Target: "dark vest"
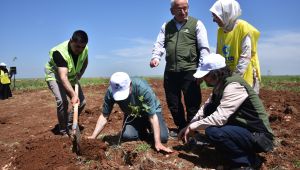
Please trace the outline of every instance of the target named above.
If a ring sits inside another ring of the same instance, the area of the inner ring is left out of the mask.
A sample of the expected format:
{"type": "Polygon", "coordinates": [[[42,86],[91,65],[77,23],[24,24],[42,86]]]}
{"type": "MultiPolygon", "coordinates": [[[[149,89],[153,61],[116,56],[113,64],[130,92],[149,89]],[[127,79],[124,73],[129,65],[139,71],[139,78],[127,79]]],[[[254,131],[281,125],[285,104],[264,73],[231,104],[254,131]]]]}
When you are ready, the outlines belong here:
{"type": "Polygon", "coordinates": [[[271,138],[272,140],[273,136],[269,121],[267,112],[266,112],[262,102],[261,101],[258,96],[250,85],[242,78],[238,75],[234,75],[225,79],[225,81],[219,91],[218,94],[213,93],[212,100],[212,102],[207,106],[205,108],[204,112],[205,116],[207,116],[213,113],[219,105],[225,88],[227,85],[233,82],[237,82],[243,86],[244,86],[248,94],[248,96],[238,109],[233,115],[231,115],[227,123],[228,124],[241,126],[247,128],[249,131],[254,132],[258,132],[265,133],[267,137],[271,138]]]}
{"type": "Polygon", "coordinates": [[[166,24],[165,31],[165,42],[164,46],[166,50],[166,71],[178,72],[183,71],[196,70],[198,65],[199,57],[199,52],[197,48],[197,41],[196,28],[198,20],[194,18],[189,16],[187,21],[180,30],[177,30],[176,24],[174,18],[166,24]]]}

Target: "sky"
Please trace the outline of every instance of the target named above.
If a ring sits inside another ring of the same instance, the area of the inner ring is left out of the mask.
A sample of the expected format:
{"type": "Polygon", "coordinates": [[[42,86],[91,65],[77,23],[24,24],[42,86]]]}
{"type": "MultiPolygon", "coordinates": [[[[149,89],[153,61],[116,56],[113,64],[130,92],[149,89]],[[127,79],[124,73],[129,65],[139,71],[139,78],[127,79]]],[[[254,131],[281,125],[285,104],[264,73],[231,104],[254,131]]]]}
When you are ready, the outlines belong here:
{"type": "MultiPolygon", "coordinates": [[[[158,67],[154,68],[149,67],[152,49],[162,24],[173,17],[170,12],[170,0],[51,0],[0,0],[0,62],[6,63],[9,67],[14,66],[18,68],[16,78],[44,78],[44,65],[49,59],[49,50],[58,44],[69,39],[74,31],[80,29],[86,31],[89,37],[89,64],[83,77],[108,77],[115,72],[123,71],[132,76],[162,76],[165,66],[164,57],[158,67]]],[[[239,0],[242,11],[241,19],[246,20],[258,29],[261,34],[258,44],[258,52],[262,75],[300,75],[300,25],[299,14],[300,0],[277,1],[271,0],[239,0]]],[[[211,51],[215,52],[218,26],[212,20],[210,8],[216,0],[189,0],[189,15],[201,20],[206,27],[211,51]]]]}

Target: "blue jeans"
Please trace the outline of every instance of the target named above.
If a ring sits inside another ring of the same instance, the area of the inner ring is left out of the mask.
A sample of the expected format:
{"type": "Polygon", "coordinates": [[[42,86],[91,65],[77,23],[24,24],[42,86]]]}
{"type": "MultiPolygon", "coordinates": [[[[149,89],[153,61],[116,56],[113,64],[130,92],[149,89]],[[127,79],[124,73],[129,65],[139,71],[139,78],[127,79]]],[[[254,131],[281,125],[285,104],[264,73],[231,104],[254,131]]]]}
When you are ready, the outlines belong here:
{"type": "MultiPolygon", "coordinates": [[[[123,131],[122,138],[127,141],[140,139],[147,138],[148,134],[147,129],[149,132],[153,132],[150,121],[148,116],[144,116],[140,118],[136,118],[132,121],[131,122],[132,118],[130,116],[127,120],[128,123],[125,124],[123,131]]],[[[168,130],[161,113],[156,113],[156,114],[158,118],[160,130],[160,138],[162,143],[166,143],[168,140],[168,130]]]]}
{"type": "Polygon", "coordinates": [[[249,166],[250,166],[254,165],[257,158],[254,149],[255,151],[255,146],[253,138],[251,132],[245,128],[238,126],[228,125],[224,125],[226,126],[217,127],[213,126],[206,128],[205,132],[207,137],[209,138],[217,150],[222,153],[223,156],[229,160],[232,167],[249,166]]]}

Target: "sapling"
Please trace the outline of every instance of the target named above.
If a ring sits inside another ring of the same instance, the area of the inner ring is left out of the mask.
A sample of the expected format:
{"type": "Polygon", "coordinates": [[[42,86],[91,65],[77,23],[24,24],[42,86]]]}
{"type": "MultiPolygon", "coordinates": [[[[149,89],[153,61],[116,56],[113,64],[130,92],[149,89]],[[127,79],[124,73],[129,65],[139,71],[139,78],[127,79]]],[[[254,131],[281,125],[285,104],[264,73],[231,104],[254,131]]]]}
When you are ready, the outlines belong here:
{"type": "Polygon", "coordinates": [[[119,137],[118,144],[119,146],[123,132],[125,125],[133,121],[137,118],[138,118],[142,117],[142,113],[148,113],[150,109],[150,107],[146,104],[144,100],[144,96],[139,96],[138,99],[140,101],[141,105],[134,105],[131,103],[129,103],[128,107],[129,107],[131,111],[129,115],[127,116],[125,120],[119,137]]]}

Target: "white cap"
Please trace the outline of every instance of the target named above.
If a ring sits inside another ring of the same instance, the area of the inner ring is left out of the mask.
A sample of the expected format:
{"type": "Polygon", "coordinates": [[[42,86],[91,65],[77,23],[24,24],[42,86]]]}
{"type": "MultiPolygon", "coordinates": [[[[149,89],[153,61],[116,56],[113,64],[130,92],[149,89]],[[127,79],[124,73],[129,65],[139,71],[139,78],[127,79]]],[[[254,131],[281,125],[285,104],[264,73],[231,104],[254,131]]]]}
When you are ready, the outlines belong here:
{"type": "Polygon", "coordinates": [[[127,73],[123,72],[117,72],[113,74],[110,79],[110,85],[112,89],[112,92],[114,100],[118,101],[126,99],[129,96],[130,86],[131,81],[129,75],[127,73]]]}
{"type": "Polygon", "coordinates": [[[226,66],[225,58],[219,54],[211,53],[211,54],[204,56],[203,59],[202,65],[198,68],[196,72],[193,76],[196,78],[201,78],[208,74],[211,70],[214,70],[222,68],[226,66]]]}
{"type": "Polygon", "coordinates": [[[0,66],[6,66],[6,64],[2,62],[1,64],[0,62],[0,66]]]}

